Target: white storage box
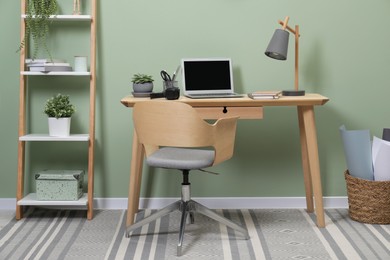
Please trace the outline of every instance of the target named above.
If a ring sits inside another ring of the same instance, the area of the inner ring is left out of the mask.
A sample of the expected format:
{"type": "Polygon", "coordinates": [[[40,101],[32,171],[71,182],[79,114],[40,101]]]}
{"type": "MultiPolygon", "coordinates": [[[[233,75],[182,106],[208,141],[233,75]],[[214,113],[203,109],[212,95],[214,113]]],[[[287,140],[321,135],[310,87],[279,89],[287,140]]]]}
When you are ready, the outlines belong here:
{"type": "Polygon", "coordinates": [[[68,201],[77,200],[83,195],[83,190],[84,170],[45,170],[35,175],[36,185],[37,200],[57,201],[68,201]]]}

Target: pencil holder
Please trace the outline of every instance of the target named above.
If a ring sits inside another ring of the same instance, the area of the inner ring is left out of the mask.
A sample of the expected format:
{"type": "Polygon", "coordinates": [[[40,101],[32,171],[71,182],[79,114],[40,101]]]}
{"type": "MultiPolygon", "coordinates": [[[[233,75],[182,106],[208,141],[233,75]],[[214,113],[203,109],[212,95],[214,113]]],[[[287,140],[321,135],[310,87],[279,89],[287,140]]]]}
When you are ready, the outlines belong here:
{"type": "Polygon", "coordinates": [[[163,88],[164,92],[167,88],[178,88],[178,81],[171,81],[167,80],[169,81],[163,81],[163,88]]]}

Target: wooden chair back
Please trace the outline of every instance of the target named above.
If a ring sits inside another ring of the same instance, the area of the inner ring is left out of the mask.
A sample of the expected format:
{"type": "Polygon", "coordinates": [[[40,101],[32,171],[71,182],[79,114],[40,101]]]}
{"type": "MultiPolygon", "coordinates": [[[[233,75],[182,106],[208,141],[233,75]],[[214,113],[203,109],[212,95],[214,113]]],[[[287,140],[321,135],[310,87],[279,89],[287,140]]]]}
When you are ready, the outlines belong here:
{"type": "Polygon", "coordinates": [[[223,118],[218,120],[213,124],[209,124],[200,117],[195,109],[189,105],[178,101],[160,100],[139,102],[134,105],[133,114],[133,120],[136,133],[140,142],[145,147],[146,157],[161,147],[178,147],[187,148],[212,147],[215,152],[215,156],[214,165],[231,158],[233,154],[236,128],[238,117],[223,118]]]}

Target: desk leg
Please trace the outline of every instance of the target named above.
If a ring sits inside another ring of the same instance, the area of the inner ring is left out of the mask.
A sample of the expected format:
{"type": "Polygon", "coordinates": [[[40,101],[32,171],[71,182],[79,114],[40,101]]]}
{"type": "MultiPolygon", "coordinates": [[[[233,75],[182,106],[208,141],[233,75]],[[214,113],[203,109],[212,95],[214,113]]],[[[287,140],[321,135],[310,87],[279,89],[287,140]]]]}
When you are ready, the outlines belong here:
{"type": "Polygon", "coordinates": [[[298,116],[300,135],[301,151],[302,161],[302,165],[304,178],[304,182],[306,197],[307,212],[312,213],[314,210],[313,197],[312,182],[311,178],[309,161],[308,154],[307,143],[306,138],[306,134],[304,122],[302,109],[298,106],[298,116]]]}
{"type": "MultiPolygon", "coordinates": [[[[298,115],[301,135],[302,155],[303,166],[305,178],[305,187],[311,179],[314,194],[315,208],[317,219],[317,227],[325,227],[324,213],[322,191],[321,181],[319,160],[316,130],[314,112],[314,106],[299,106],[298,109],[298,115]],[[307,170],[309,173],[308,175],[307,170]]],[[[309,189],[309,193],[307,189],[305,194],[309,195],[311,189],[309,189]]],[[[308,206],[308,212],[310,209],[308,206]]]]}
{"type": "Polygon", "coordinates": [[[142,145],[138,142],[138,138],[134,128],[133,134],[132,153],[131,160],[130,179],[129,183],[128,204],[126,226],[128,226],[134,223],[134,218],[136,212],[137,214],[139,207],[140,187],[142,175],[142,170],[144,153],[144,149],[142,145]]]}

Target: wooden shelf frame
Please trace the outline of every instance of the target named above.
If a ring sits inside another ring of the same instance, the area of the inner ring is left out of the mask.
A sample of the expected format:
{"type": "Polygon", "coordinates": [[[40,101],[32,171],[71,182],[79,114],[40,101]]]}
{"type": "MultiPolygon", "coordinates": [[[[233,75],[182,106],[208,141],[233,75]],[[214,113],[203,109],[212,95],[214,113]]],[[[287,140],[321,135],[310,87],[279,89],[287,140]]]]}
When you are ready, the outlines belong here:
{"type": "MultiPolygon", "coordinates": [[[[82,205],[86,206],[87,212],[87,219],[93,219],[94,171],[94,155],[95,133],[95,111],[96,89],[96,42],[97,10],[97,0],[90,0],[91,11],[89,15],[57,15],[50,18],[54,21],[65,22],[70,22],[81,21],[90,22],[90,72],[53,72],[47,73],[26,71],[25,61],[27,57],[28,41],[20,53],[20,73],[19,96],[19,105],[18,154],[17,177],[16,210],[16,219],[23,219],[23,206],[34,205],[51,205],[66,206],[70,205],[77,206],[82,205]],[[27,86],[27,76],[87,76],[90,78],[89,89],[89,134],[72,135],[65,138],[51,137],[47,135],[39,134],[26,134],[27,86]],[[25,144],[30,141],[83,141],[88,142],[88,173],[87,192],[79,201],[73,202],[44,202],[35,200],[34,193],[24,195],[25,167],[25,144]]],[[[22,42],[25,38],[26,28],[25,17],[27,6],[27,0],[21,0],[21,12],[20,39],[22,42]]]]}

